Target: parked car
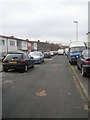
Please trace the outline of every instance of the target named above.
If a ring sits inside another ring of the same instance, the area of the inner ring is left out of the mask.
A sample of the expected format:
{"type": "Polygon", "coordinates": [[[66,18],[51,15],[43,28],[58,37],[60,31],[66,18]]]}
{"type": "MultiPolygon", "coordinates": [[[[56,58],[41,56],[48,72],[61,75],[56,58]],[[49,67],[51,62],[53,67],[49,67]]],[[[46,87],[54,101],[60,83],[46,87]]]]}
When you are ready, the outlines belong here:
{"type": "Polygon", "coordinates": [[[40,51],[33,51],[35,52],[30,52],[29,54],[32,58],[33,56],[34,62],[35,63],[40,63],[44,62],[44,54],[40,51]]]}
{"type": "Polygon", "coordinates": [[[58,49],[58,55],[63,55],[64,53],[64,49],[58,49]]]}
{"type": "Polygon", "coordinates": [[[44,58],[51,58],[51,54],[48,50],[47,52],[44,52],[44,58]]]}
{"type": "Polygon", "coordinates": [[[85,76],[89,74],[90,76],[90,49],[86,50],[84,50],[81,54],[80,56],[77,60],[77,68],[81,70],[82,76],[85,76]]]}
{"type": "Polygon", "coordinates": [[[6,73],[9,69],[17,69],[21,70],[21,69],[27,72],[28,68],[30,67],[34,67],[34,65],[33,58],[26,53],[22,52],[17,52],[19,51],[15,52],[12,52],[7,54],[7,55],[3,60],[3,69],[6,73]]]}
{"type": "Polygon", "coordinates": [[[50,51],[51,56],[54,56],[54,51],[50,51]]]}
{"type": "Polygon", "coordinates": [[[56,55],[59,53],[57,51],[53,51],[55,56],[56,55]]]}
{"type": "Polygon", "coordinates": [[[72,66],[73,62],[75,65],[77,62],[77,60],[80,55],[82,51],[86,49],[86,44],[84,42],[80,41],[73,41],[75,42],[71,42],[69,46],[68,55],[69,64],[70,62],[72,66]]]}

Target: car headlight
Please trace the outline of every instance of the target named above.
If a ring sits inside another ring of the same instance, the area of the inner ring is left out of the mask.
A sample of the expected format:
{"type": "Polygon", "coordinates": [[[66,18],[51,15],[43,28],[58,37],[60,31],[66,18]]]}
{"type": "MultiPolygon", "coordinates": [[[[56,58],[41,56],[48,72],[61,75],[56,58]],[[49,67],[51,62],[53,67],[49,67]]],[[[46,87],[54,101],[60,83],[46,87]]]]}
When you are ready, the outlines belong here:
{"type": "Polygon", "coordinates": [[[79,56],[76,56],[77,59],[79,56]]]}

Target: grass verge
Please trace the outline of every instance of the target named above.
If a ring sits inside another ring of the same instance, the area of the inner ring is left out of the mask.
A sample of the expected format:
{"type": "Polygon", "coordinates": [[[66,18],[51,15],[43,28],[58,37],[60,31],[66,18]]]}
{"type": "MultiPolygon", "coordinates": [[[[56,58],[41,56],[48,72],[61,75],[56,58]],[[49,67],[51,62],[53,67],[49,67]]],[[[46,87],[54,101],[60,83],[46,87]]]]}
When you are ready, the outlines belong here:
{"type": "Polygon", "coordinates": [[[88,98],[84,92],[83,88],[82,87],[79,82],[78,78],[76,74],[72,68],[72,66],[67,62],[69,70],[72,74],[74,81],[79,92],[81,97],[84,101],[84,106],[83,104],[84,108],[85,109],[89,111],[88,104],[89,101],[88,98]]]}
{"type": "Polygon", "coordinates": [[[2,65],[2,62],[0,60],[0,65],[2,65]]]}

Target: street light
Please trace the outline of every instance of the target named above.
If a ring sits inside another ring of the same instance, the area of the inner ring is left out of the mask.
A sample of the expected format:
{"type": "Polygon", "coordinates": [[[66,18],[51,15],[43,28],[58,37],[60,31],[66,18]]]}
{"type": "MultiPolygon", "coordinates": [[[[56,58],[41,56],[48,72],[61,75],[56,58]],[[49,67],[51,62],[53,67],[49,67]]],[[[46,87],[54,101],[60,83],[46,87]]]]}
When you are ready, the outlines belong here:
{"type": "Polygon", "coordinates": [[[75,24],[76,22],[76,41],[78,41],[78,21],[74,21],[75,24]]]}

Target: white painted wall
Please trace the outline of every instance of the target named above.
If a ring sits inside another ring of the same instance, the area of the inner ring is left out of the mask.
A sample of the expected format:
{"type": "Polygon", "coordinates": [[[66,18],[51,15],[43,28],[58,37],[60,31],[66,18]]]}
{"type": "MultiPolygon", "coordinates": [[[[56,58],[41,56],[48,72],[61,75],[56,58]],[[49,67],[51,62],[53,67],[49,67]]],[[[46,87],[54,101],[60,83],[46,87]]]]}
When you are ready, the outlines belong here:
{"type": "Polygon", "coordinates": [[[5,41],[5,45],[0,45],[0,52],[7,52],[7,39],[5,38],[0,37],[0,41],[4,40],[5,41]]]}
{"type": "Polygon", "coordinates": [[[0,44],[0,53],[3,52],[18,51],[17,50],[17,40],[10,39],[2,37],[0,37],[0,41],[4,40],[5,44],[3,45],[0,44]],[[10,41],[14,41],[15,43],[15,45],[13,46],[10,45],[10,41]]]}
{"type": "Polygon", "coordinates": [[[17,40],[9,39],[8,40],[8,52],[11,51],[17,51],[17,40]],[[10,41],[16,42],[15,43],[15,45],[10,45],[10,41]]]}
{"type": "Polygon", "coordinates": [[[22,41],[22,50],[27,50],[27,41],[22,41]]]}
{"type": "Polygon", "coordinates": [[[22,47],[22,41],[17,40],[17,44],[18,50],[20,49],[21,51],[22,47]]]}
{"type": "Polygon", "coordinates": [[[27,41],[23,41],[19,40],[17,41],[18,45],[18,50],[27,50],[27,41]]]}
{"type": "Polygon", "coordinates": [[[36,50],[37,52],[37,43],[33,43],[33,50],[36,50]]]}

